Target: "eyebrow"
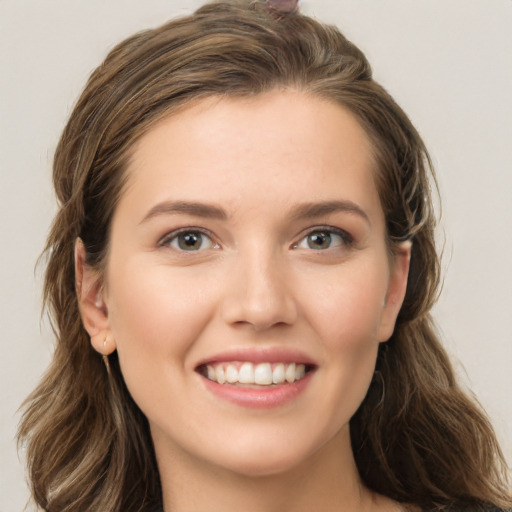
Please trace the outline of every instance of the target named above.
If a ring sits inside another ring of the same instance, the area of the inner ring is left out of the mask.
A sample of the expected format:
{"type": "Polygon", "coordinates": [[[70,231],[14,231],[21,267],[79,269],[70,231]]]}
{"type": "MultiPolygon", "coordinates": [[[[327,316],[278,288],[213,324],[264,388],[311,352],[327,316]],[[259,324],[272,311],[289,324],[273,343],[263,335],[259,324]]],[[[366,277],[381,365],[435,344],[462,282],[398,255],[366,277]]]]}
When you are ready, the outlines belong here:
{"type": "Polygon", "coordinates": [[[207,218],[211,218],[219,220],[227,220],[227,213],[220,207],[214,205],[203,203],[183,201],[164,201],[151,208],[149,212],[145,215],[140,224],[141,224],[157,216],[175,214],[186,214],[199,217],[207,218]]]}
{"type": "MultiPolygon", "coordinates": [[[[144,217],[140,223],[141,224],[151,219],[162,215],[185,214],[205,218],[210,218],[218,220],[227,220],[228,216],[225,210],[218,206],[211,204],[197,202],[181,201],[164,201],[152,207],[144,217]]],[[[339,212],[354,214],[362,218],[369,224],[371,224],[369,217],[364,210],[355,203],[347,200],[331,200],[333,201],[315,202],[300,204],[293,208],[290,215],[291,219],[298,221],[320,217],[339,212]]]]}
{"type": "Polygon", "coordinates": [[[291,217],[295,220],[302,220],[320,217],[339,212],[354,214],[364,219],[367,223],[371,225],[369,217],[363,209],[354,202],[346,200],[335,200],[331,201],[306,203],[298,205],[292,210],[291,217]]]}

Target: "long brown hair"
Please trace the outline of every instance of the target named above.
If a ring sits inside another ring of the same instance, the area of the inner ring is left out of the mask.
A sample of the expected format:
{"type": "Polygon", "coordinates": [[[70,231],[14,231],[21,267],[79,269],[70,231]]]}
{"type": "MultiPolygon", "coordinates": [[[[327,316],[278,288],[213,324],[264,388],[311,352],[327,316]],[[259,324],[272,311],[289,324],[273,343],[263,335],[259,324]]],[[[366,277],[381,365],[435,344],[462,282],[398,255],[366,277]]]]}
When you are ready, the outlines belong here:
{"type": "Polygon", "coordinates": [[[192,15],[138,34],[117,45],[91,76],[70,117],[55,154],[53,181],[60,206],[46,245],[47,264],[44,297],[57,338],[53,360],[42,382],[27,400],[19,432],[20,441],[25,444],[34,501],[48,512],[132,512],[161,507],[160,484],[147,421],[126,390],[116,355],[110,356],[110,372],[106,371],[100,356],[93,350],[80,318],[75,287],[73,245],[78,236],[85,242],[87,264],[101,272],[108,254],[110,221],[123,188],[124,170],[134,142],[162,117],[199,98],[209,96],[248,96],[280,88],[292,88],[335,101],[352,111],[371,138],[377,165],[377,184],[386,219],[390,247],[406,239],[413,242],[410,274],[406,296],[391,340],[381,345],[374,378],[366,397],[351,422],[352,445],[360,475],[369,488],[394,499],[434,510],[483,509],[485,505],[512,506],[507,484],[506,465],[489,422],[477,403],[460,389],[446,354],[439,341],[429,314],[438,292],[439,262],[434,243],[435,220],[429,187],[434,183],[430,160],[421,138],[402,110],[372,77],[371,69],[363,53],[336,29],[296,13],[280,17],[268,11],[262,2],[230,1],[205,5],[192,15]]]}

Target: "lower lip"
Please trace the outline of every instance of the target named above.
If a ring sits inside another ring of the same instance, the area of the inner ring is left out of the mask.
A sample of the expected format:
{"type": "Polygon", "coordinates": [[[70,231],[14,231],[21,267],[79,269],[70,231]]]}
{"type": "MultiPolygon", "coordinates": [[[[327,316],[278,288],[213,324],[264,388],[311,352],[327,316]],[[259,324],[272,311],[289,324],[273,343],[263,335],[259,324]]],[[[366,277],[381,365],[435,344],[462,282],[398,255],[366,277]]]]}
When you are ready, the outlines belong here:
{"type": "Polygon", "coordinates": [[[310,371],[301,379],[290,384],[289,383],[270,387],[253,388],[226,384],[222,385],[203,376],[203,380],[207,389],[215,395],[221,398],[240,406],[255,409],[267,409],[282,406],[291,402],[297,398],[307,387],[314,371],[310,371]]]}

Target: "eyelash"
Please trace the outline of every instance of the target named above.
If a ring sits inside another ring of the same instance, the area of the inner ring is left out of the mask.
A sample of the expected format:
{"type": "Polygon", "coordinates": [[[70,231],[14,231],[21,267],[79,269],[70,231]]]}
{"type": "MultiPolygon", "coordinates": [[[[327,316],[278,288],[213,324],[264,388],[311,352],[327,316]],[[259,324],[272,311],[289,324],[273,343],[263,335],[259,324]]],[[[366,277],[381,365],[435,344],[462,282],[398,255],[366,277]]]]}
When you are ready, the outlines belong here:
{"type": "MultiPolygon", "coordinates": [[[[294,249],[302,248],[320,252],[328,249],[332,249],[338,246],[350,247],[354,245],[354,240],[352,236],[344,230],[330,226],[317,226],[304,233],[299,241],[291,246],[294,249]],[[341,239],[341,243],[333,247],[330,246],[324,249],[308,247],[299,247],[303,243],[307,243],[307,239],[311,236],[317,234],[330,236],[335,235],[341,239]]],[[[173,242],[179,243],[179,236],[183,234],[194,235],[199,235],[208,239],[212,245],[206,249],[216,249],[220,248],[220,244],[214,242],[212,234],[203,228],[191,227],[184,227],[167,234],[162,239],[158,244],[163,247],[166,246],[181,252],[199,252],[205,249],[189,250],[180,247],[172,246],[173,242]]]]}
{"type": "MultiPolygon", "coordinates": [[[[292,248],[302,248],[298,246],[304,242],[307,243],[307,239],[311,236],[317,234],[327,235],[330,236],[334,235],[340,238],[342,242],[338,245],[348,248],[354,245],[354,238],[347,232],[341,229],[330,226],[316,226],[305,233],[300,240],[300,241],[294,244],[292,248]]],[[[306,247],[308,249],[319,252],[323,250],[333,249],[337,247],[337,246],[332,247],[330,246],[324,249],[315,249],[311,247],[306,247]]]]}
{"type": "Polygon", "coordinates": [[[164,246],[171,247],[177,251],[186,252],[199,252],[200,249],[195,251],[191,250],[188,251],[179,247],[173,247],[172,244],[175,240],[178,244],[178,237],[183,234],[195,235],[199,235],[202,237],[206,237],[211,243],[211,247],[207,247],[216,249],[220,247],[219,243],[214,242],[212,234],[208,231],[202,228],[190,227],[185,227],[174,231],[164,236],[159,243],[160,246],[164,246]]]}

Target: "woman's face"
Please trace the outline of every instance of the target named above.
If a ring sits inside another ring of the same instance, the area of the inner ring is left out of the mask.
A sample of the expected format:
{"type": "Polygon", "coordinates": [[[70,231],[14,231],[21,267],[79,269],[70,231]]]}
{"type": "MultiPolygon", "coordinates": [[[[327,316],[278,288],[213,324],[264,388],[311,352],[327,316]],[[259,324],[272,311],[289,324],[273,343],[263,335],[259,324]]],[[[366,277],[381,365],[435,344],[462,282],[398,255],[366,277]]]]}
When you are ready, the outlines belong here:
{"type": "Polygon", "coordinates": [[[336,449],[350,450],[348,423],[365,396],[372,377],[379,343],[389,339],[403,297],[408,267],[408,247],[390,257],[385,238],[385,222],[373,178],[372,152],[366,135],[350,112],[330,102],[292,91],[269,93],[246,99],[206,99],[157,123],[136,145],[128,169],[128,181],[113,218],[109,257],[98,315],[105,315],[99,323],[116,343],[123,376],[134,399],[149,420],[159,463],[168,456],[201,467],[211,464],[249,475],[263,475],[285,471],[336,449]]]}

